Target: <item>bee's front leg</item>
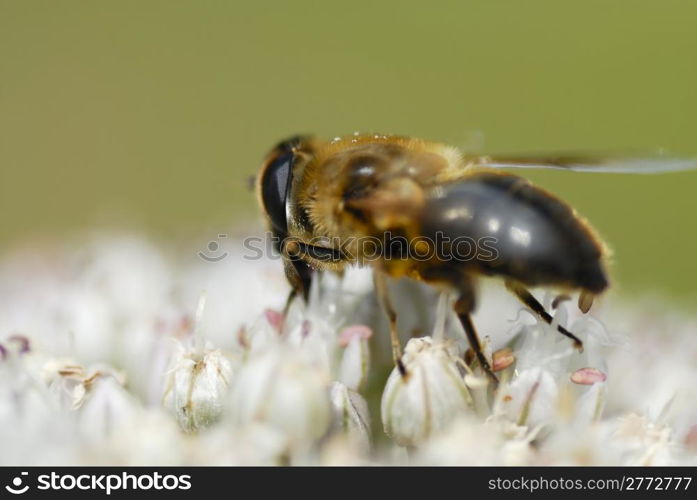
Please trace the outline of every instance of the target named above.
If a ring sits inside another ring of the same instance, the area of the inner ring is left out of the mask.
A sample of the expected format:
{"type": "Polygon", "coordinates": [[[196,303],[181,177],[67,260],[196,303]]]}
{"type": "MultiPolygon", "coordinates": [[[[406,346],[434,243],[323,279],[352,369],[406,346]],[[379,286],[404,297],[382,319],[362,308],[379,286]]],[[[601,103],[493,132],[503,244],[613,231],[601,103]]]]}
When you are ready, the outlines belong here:
{"type": "Polygon", "coordinates": [[[294,298],[299,295],[306,301],[308,300],[310,287],[312,282],[313,271],[307,262],[297,259],[284,258],[284,263],[285,273],[291,289],[287,298],[283,312],[283,317],[285,318],[294,298]]]}

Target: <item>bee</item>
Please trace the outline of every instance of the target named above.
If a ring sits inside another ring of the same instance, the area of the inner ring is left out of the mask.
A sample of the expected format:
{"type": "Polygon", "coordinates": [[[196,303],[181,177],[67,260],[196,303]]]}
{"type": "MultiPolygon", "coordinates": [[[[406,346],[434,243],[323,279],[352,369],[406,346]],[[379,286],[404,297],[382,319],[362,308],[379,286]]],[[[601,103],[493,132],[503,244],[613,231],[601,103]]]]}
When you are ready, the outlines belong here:
{"type": "MultiPolygon", "coordinates": [[[[309,136],[295,136],[276,145],[267,156],[256,179],[257,196],[274,237],[276,249],[282,254],[286,277],[292,288],[285,309],[297,295],[307,300],[315,271],[342,272],[347,265],[372,266],[376,293],[389,321],[393,358],[402,375],[406,375],[396,328],[397,313],[390,299],[385,279],[407,277],[455,293],[454,309],[481,368],[495,382],[496,378],[485,356],[471,316],[476,306],[476,281],[481,275],[501,278],[507,289],[542,320],[551,325],[552,317],[528,289],[541,285],[579,292],[578,307],[585,313],[590,309],[594,297],[608,289],[607,248],[591,225],[568,204],[522,177],[501,170],[508,168],[548,168],[602,172],[656,172],[694,168],[695,161],[672,158],[622,159],[568,155],[495,157],[463,153],[451,146],[416,138],[375,134],[353,135],[325,141],[309,136]]],[[[582,341],[560,324],[555,328],[582,351],[582,341]]]]}

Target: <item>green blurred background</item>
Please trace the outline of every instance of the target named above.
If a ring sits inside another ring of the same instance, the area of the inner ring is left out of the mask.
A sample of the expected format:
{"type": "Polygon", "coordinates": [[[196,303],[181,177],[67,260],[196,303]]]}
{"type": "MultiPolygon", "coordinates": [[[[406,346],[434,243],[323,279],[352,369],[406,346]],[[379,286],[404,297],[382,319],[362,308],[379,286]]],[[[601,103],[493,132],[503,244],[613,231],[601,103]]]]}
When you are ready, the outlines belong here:
{"type": "MultiPolygon", "coordinates": [[[[245,183],[270,145],[293,132],[312,132],[328,137],[358,130],[406,134],[499,152],[562,150],[654,150],[659,146],[682,154],[697,155],[697,2],[687,0],[607,1],[310,2],[154,1],[0,1],[0,241],[5,246],[39,236],[64,238],[83,229],[125,220],[165,238],[256,219],[258,211],[245,183]]],[[[697,172],[652,176],[634,176],[536,172],[529,177],[569,200],[592,221],[615,250],[615,275],[624,290],[657,289],[693,303],[697,266],[696,201],[697,172]]]]}

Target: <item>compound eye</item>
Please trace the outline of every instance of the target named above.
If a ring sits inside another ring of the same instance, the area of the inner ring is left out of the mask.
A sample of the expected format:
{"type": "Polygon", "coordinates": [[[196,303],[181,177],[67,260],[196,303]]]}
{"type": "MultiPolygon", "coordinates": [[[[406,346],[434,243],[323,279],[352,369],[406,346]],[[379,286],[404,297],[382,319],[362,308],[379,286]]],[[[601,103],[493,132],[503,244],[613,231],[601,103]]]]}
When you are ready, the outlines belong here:
{"type": "Polygon", "coordinates": [[[264,171],[261,181],[261,191],[264,207],[270,219],[274,229],[283,233],[287,233],[286,202],[290,186],[294,154],[292,151],[283,151],[271,160],[264,171]]]}

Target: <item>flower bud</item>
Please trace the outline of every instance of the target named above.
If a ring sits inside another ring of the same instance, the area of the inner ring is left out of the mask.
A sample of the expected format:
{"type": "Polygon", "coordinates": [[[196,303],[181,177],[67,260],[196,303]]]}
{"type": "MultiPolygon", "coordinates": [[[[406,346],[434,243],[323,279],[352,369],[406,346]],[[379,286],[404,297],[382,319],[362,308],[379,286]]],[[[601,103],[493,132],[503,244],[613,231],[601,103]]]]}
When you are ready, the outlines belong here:
{"type": "Polygon", "coordinates": [[[361,449],[366,450],[370,447],[370,422],[367,404],[361,395],[339,382],[336,382],[331,385],[330,395],[333,413],[333,430],[343,434],[353,443],[357,444],[361,449]]]}
{"type": "Polygon", "coordinates": [[[298,443],[319,438],[325,433],[330,421],[330,410],[327,373],[323,366],[315,358],[296,347],[285,344],[280,344],[261,352],[253,353],[241,368],[236,377],[230,400],[232,420],[239,425],[245,425],[257,422],[265,423],[284,432],[292,443],[298,443]]]}
{"type": "Polygon", "coordinates": [[[137,400],[123,387],[124,381],[120,374],[107,370],[95,372],[80,383],[73,391],[73,409],[77,411],[77,421],[80,434],[88,440],[98,442],[117,433],[119,428],[132,424],[138,418],[141,407],[137,400]]]}
{"type": "Polygon", "coordinates": [[[554,421],[558,407],[559,388],[556,379],[547,369],[535,367],[523,370],[506,386],[499,389],[502,393],[499,410],[511,421],[520,426],[532,427],[536,425],[548,423],[554,421]]]}
{"type": "Polygon", "coordinates": [[[453,344],[448,342],[434,343],[430,337],[412,338],[407,344],[402,360],[406,370],[406,376],[401,375],[395,367],[388,380],[382,398],[381,411],[385,432],[402,446],[415,446],[433,433],[444,428],[456,417],[467,412],[472,401],[456,363],[456,352],[453,344]]]}
{"type": "Polygon", "coordinates": [[[231,363],[217,350],[205,350],[201,353],[196,350],[192,351],[187,351],[180,345],[173,362],[164,396],[164,403],[176,416],[180,426],[185,432],[194,432],[207,427],[218,419],[222,412],[224,399],[226,395],[232,374],[231,363]]]}
{"type": "Polygon", "coordinates": [[[373,333],[369,327],[362,325],[353,325],[342,330],[339,337],[339,345],[345,348],[341,360],[338,377],[340,381],[352,390],[357,391],[361,389],[367,378],[370,361],[370,353],[368,344],[368,340],[373,333]]]}

